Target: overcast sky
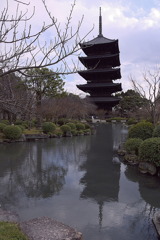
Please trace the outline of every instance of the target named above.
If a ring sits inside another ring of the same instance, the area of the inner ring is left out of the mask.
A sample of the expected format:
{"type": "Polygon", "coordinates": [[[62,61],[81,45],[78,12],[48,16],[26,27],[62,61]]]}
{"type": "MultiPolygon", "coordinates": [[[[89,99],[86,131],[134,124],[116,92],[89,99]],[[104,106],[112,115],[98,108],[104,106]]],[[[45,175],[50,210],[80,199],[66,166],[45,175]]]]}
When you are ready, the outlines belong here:
{"type": "MultiPolygon", "coordinates": [[[[84,14],[84,19],[81,31],[82,36],[94,26],[94,30],[87,37],[86,41],[90,40],[98,35],[99,6],[102,10],[102,15],[103,27],[102,31],[104,36],[111,39],[118,39],[119,43],[121,67],[121,73],[122,77],[120,81],[122,83],[122,87],[124,91],[132,87],[129,79],[129,75],[135,76],[138,80],[140,73],[147,69],[152,69],[158,64],[160,64],[160,0],[77,0],[73,17],[73,26],[84,14]]],[[[53,15],[63,24],[69,11],[72,1],[64,0],[45,0],[48,6],[53,15]]],[[[73,74],[72,76],[66,76],[65,81],[66,82],[65,87],[69,92],[80,93],[75,84],[85,83],[85,80],[77,74],[73,74]]],[[[34,23],[38,26],[42,20],[45,21],[44,9],[40,3],[40,0],[31,0],[31,4],[36,6],[37,21],[36,19],[34,23]]],[[[52,39],[52,35],[47,37],[52,39]]],[[[2,3],[7,0],[1,0],[2,3]]],[[[13,0],[9,0],[10,4],[13,0]]]]}

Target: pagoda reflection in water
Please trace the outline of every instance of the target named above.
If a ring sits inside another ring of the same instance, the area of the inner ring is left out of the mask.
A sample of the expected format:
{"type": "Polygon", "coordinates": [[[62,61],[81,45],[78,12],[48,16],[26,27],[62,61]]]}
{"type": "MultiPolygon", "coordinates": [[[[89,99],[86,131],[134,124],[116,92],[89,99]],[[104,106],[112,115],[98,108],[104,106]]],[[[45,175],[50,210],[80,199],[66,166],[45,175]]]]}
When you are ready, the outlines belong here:
{"type": "Polygon", "coordinates": [[[120,162],[113,161],[114,156],[114,152],[113,145],[115,140],[115,136],[112,136],[113,132],[112,125],[99,124],[96,129],[96,134],[91,137],[91,146],[87,153],[87,161],[82,164],[80,168],[84,173],[84,174],[80,181],[81,185],[83,185],[83,190],[80,195],[80,198],[85,199],[91,199],[97,203],[99,207],[99,223],[100,229],[102,225],[103,213],[103,207],[106,202],[117,202],[118,200],[119,189],[120,171],[120,162]]]}
{"type": "Polygon", "coordinates": [[[83,65],[88,69],[81,71],[77,72],[88,82],[86,84],[78,85],[77,86],[79,89],[90,94],[90,100],[97,105],[98,109],[111,110],[116,105],[118,104],[120,99],[118,97],[112,96],[112,94],[122,90],[121,83],[114,83],[113,81],[121,78],[120,68],[119,51],[118,40],[112,40],[104,37],[102,33],[102,21],[101,10],[100,8],[99,25],[99,35],[91,41],[85,42],[80,44],[81,48],[86,55],[87,56],[79,57],[79,59],[83,65]]]}

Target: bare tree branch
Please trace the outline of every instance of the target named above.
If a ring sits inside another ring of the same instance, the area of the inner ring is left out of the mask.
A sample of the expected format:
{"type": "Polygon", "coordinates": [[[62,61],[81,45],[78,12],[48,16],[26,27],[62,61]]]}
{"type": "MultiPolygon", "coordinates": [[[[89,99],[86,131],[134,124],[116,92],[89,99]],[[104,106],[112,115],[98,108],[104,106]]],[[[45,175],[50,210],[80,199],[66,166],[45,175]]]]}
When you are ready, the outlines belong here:
{"type": "Polygon", "coordinates": [[[135,91],[139,93],[142,98],[146,99],[147,97],[148,101],[149,99],[148,104],[145,105],[145,108],[150,115],[151,119],[154,124],[159,120],[160,116],[160,68],[157,67],[155,70],[151,71],[150,70],[146,71],[142,74],[142,78],[143,77],[140,83],[134,79],[133,78],[132,76],[129,77],[135,91]]]}
{"type": "Polygon", "coordinates": [[[54,72],[58,74],[68,74],[72,73],[77,72],[77,67],[74,60],[72,70],[69,66],[67,61],[69,57],[71,57],[76,54],[78,54],[80,47],[79,45],[92,30],[93,28],[81,38],[79,33],[82,26],[84,19],[84,15],[78,22],[75,30],[73,30],[72,25],[72,20],[74,9],[76,4],[76,0],[74,0],[67,18],[65,23],[65,27],[62,28],[58,20],[53,16],[49,10],[45,0],[41,0],[44,7],[44,10],[47,15],[49,20],[49,24],[43,23],[38,31],[34,33],[32,26],[32,21],[36,11],[36,6],[34,7],[30,16],[28,16],[28,9],[24,11],[20,9],[22,4],[29,6],[30,2],[15,0],[12,1],[17,2],[17,6],[16,11],[14,15],[9,15],[9,5],[8,0],[4,0],[6,1],[6,6],[3,10],[0,15],[0,77],[4,76],[8,74],[16,72],[23,75],[26,75],[26,70],[35,68],[50,67],[54,67],[54,72]],[[43,41],[51,29],[54,34],[54,38],[49,42],[47,37],[46,43],[43,41]]]}

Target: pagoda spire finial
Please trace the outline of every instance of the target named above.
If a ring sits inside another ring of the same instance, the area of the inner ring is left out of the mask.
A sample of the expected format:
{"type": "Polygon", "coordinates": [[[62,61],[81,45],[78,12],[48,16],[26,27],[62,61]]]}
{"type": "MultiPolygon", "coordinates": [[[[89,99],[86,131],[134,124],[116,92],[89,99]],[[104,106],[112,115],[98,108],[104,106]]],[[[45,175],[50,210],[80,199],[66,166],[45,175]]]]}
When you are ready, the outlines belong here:
{"type": "Polygon", "coordinates": [[[99,21],[99,35],[97,36],[103,36],[102,33],[102,17],[101,12],[101,8],[100,6],[100,10],[99,21]]]}

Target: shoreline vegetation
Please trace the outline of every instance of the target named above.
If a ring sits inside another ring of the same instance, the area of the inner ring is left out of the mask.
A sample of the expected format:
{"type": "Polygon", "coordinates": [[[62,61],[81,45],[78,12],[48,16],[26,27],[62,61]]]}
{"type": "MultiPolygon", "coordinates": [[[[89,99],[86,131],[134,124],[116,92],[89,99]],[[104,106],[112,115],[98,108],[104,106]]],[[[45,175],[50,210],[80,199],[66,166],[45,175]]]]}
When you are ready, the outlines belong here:
{"type": "Polygon", "coordinates": [[[126,141],[120,145],[118,150],[117,153],[118,155],[122,156],[122,161],[126,164],[132,165],[133,166],[137,166],[140,173],[160,177],[160,125],[158,124],[155,126],[151,123],[143,120],[135,124],[130,126],[128,130],[128,135],[126,141]]]}
{"type": "Polygon", "coordinates": [[[94,134],[95,130],[93,125],[84,121],[85,122],[78,121],[64,120],[60,120],[56,123],[52,122],[44,122],[41,127],[36,127],[33,123],[29,125],[30,124],[25,121],[18,121],[13,124],[10,125],[7,121],[1,121],[0,124],[0,143],[25,142],[23,141],[26,141],[43,139],[52,138],[71,137],[74,136],[81,136],[94,134]]]}

